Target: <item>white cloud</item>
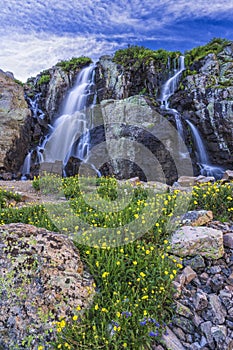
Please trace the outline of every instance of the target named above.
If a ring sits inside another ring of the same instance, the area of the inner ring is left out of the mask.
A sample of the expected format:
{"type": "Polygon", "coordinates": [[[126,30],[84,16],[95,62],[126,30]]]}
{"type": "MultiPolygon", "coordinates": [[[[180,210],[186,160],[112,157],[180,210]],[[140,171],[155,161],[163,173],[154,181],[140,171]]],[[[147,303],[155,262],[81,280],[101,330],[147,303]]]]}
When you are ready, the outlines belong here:
{"type": "Polygon", "coordinates": [[[74,56],[77,57],[83,55],[90,56],[93,60],[97,60],[101,55],[114,53],[113,52],[121,46],[115,42],[110,43],[103,38],[101,40],[97,40],[94,36],[80,36],[76,38],[52,36],[45,37],[45,36],[38,37],[29,34],[18,35],[17,40],[11,37],[5,37],[2,42],[0,54],[0,68],[6,71],[12,71],[17,79],[24,81],[31,76],[34,76],[42,70],[49,68],[55,64],[60,60],[64,59],[68,59],[74,56]]]}
{"type": "MultiPolygon", "coordinates": [[[[211,4],[206,0],[107,0],[46,0],[9,0],[1,4],[0,23],[1,48],[0,53],[0,69],[13,71],[16,77],[23,80],[54,64],[59,60],[81,55],[87,55],[97,59],[100,55],[110,53],[123,46],[137,42],[150,41],[182,41],[188,35],[183,28],[178,32],[175,23],[184,20],[194,20],[200,17],[207,17],[219,19],[228,18],[232,20],[233,3],[228,0],[211,0],[211,4]]],[[[195,37],[186,39],[195,43],[195,37]]]]}

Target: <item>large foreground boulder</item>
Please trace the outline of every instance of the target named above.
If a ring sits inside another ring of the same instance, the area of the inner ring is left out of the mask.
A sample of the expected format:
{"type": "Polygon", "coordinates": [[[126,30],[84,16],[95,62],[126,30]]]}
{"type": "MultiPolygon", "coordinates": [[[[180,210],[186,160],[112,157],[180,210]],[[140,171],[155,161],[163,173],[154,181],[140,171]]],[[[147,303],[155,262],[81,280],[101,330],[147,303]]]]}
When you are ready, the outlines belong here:
{"type": "Polygon", "coordinates": [[[39,344],[49,349],[48,343],[54,336],[55,321],[63,318],[68,319],[73,316],[77,307],[82,309],[88,306],[94,293],[93,280],[89,274],[85,271],[78,252],[71,240],[62,235],[29,225],[19,223],[0,226],[0,349],[37,349],[39,344]]]}

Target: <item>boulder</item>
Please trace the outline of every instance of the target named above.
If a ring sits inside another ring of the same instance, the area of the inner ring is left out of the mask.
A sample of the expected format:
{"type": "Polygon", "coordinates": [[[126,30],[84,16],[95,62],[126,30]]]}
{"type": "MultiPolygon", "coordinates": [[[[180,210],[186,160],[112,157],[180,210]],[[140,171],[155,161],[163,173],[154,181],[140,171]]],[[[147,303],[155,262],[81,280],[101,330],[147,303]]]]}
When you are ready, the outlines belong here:
{"type": "Polygon", "coordinates": [[[181,187],[185,187],[194,186],[196,181],[196,177],[190,176],[182,176],[180,177],[179,178],[177,182],[178,182],[178,183],[181,187]]]}
{"type": "Polygon", "coordinates": [[[226,170],[224,174],[223,175],[222,179],[225,180],[233,180],[233,170],[226,170]]]}
{"type": "Polygon", "coordinates": [[[208,223],[213,219],[213,215],[212,211],[202,210],[197,210],[193,211],[189,211],[182,216],[181,221],[182,224],[194,226],[202,226],[208,223]]]}
{"type": "Polygon", "coordinates": [[[46,346],[47,342],[54,338],[55,321],[61,318],[67,320],[74,315],[75,310],[78,306],[82,309],[88,306],[94,293],[93,280],[84,267],[80,259],[79,253],[70,239],[62,235],[29,225],[19,223],[0,226],[0,233],[0,295],[0,323],[1,327],[0,338],[0,348],[9,349],[22,348],[22,342],[31,338],[31,344],[25,343],[27,349],[38,349],[38,344],[46,346]]]}
{"type": "Polygon", "coordinates": [[[224,246],[228,247],[232,249],[233,249],[233,232],[231,232],[224,234],[223,237],[224,246]]]}
{"type": "MultiPolygon", "coordinates": [[[[29,137],[28,133],[22,134],[22,128],[25,123],[26,119],[31,115],[31,113],[25,100],[23,87],[19,84],[15,82],[14,78],[10,75],[0,70],[0,167],[5,167],[5,163],[6,157],[9,151],[15,149],[17,140],[21,137],[23,140],[18,146],[18,158],[20,159],[20,154],[21,154],[27,145],[27,137],[29,137]]],[[[24,154],[22,154],[21,157],[22,158],[21,163],[23,162],[24,154]]],[[[13,162],[17,160],[12,160],[13,162]]]]}
{"type": "Polygon", "coordinates": [[[192,256],[199,255],[207,257],[214,259],[218,259],[222,257],[224,253],[223,242],[223,234],[221,230],[218,230],[207,227],[201,227],[183,226],[174,233],[171,238],[172,253],[179,256],[192,256]]]}

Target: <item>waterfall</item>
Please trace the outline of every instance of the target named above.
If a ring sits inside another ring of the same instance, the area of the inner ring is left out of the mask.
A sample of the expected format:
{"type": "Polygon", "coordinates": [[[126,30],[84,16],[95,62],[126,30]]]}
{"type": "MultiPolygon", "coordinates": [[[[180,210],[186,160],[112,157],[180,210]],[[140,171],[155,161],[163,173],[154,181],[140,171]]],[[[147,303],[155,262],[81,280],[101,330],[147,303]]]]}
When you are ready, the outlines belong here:
{"type": "Polygon", "coordinates": [[[28,175],[30,174],[31,161],[32,151],[30,151],[27,155],[24,160],[22,171],[22,175],[21,179],[24,180],[26,180],[28,175]]]}
{"type": "MultiPolygon", "coordinates": [[[[85,163],[90,147],[90,130],[92,126],[93,114],[93,107],[96,103],[97,96],[96,96],[94,80],[95,76],[94,65],[83,68],[79,73],[75,85],[68,94],[60,117],[58,117],[52,126],[49,124],[50,132],[38,146],[29,152],[25,158],[22,170],[22,179],[25,180],[29,176],[33,158],[34,160],[33,164],[40,164],[44,162],[54,162],[58,160],[62,161],[64,166],[65,166],[71,156],[78,158],[85,163]],[[75,149],[73,146],[79,139],[78,145],[75,149]],[[89,102],[92,100],[92,104],[89,102]]],[[[39,99],[41,94],[36,94],[34,99],[27,97],[34,118],[44,119],[44,114],[38,106],[39,99]]],[[[91,164],[90,166],[100,175],[99,171],[91,164]]]]}
{"type": "Polygon", "coordinates": [[[41,93],[37,93],[34,98],[34,99],[31,98],[27,96],[27,99],[29,103],[30,108],[32,111],[33,118],[35,118],[39,117],[40,119],[44,119],[44,115],[45,116],[43,112],[39,107],[38,103],[41,95],[41,93]]]}
{"type": "MultiPolygon", "coordinates": [[[[179,59],[178,64],[178,68],[177,70],[174,66],[174,72],[173,76],[168,79],[165,83],[162,88],[161,97],[160,99],[162,104],[162,109],[163,107],[166,111],[167,110],[173,111],[174,110],[169,108],[169,103],[168,101],[170,97],[174,94],[178,86],[179,81],[181,74],[185,69],[184,56],[180,56],[179,59]]],[[[174,112],[175,110],[177,114],[177,112],[175,109],[174,112]]]]}
{"type": "MultiPolygon", "coordinates": [[[[184,132],[180,115],[176,109],[173,109],[169,107],[169,98],[174,94],[178,87],[179,81],[182,73],[185,69],[184,56],[180,56],[178,62],[178,70],[176,67],[176,60],[174,60],[174,65],[173,74],[165,83],[162,88],[160,100],[161,102],[161,109],[168,111],[172,114],[174,115],[177,130],[183,141],[184,139],[184,132]]],[[[187,154],[182,152],[181,149],[182,149],[181,142],[180,138],[178,138],[179,145],[180,155],[182,158],[186,158],[187,154]]],[[[170,67],[170,59],[169,57],[168,64],[169,69],[170,67]]]]}
{"type": "Polygon", "coordinates": [[[189,120],[185,120],[190,127],[191,132],[194,140],[197,156],[198,164],[200,167],[201,175],[208,176],[213,176],[217,179],[221,178],[224,172],[223,168],[216,166],[215,166],[210,163],[208,155],[200,134],[196,126],[194,126],[189,120]]]}
{"type": "MultiPolygon", "coordinates": [[[[64,104],[62,114],[55,122],[53,126],[53,131],[46,142],[44,150],[44,161],[49,162],[62,161],[64,166],[66,165],[70,157],[72,156],[77,158],[84,162],[87,162],[88,155],[90,147],[90,130],[92,127],[93,107],[96,102],[96,97],[94,80],[95,76],[94,65],[90,65],[82,70],[79,74],[74,87],[69,93],[64,104]],[[91,99],[93,103],[89,103],[91,99]]],[[[97,173],[99,172],[95,169],[97,173]]]]}

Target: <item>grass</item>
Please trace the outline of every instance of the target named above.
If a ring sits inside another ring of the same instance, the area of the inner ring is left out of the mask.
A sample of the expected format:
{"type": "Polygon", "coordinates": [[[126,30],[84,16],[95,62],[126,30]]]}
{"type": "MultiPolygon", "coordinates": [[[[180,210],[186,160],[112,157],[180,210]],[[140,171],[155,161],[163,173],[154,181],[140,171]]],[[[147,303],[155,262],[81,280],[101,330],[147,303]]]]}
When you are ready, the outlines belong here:
{"type": "MultiPolygon", "coordinates": [[[[215,219],[232,220],[233,212],[233,203],[232,184],[217,182],[194,186],[191,197],[177,190],[171,193],[167,192],[160,192],[155,188],[145,190],[140,184],[134,187],[130,184],[123,182],[119,184],[114,178],[80,178],[76,177],[63,179],[53,175],[48,175],[34,180],[34,187],[47,194],[63,194],[69,200],[63,203],[54,205],[49,204],[17,208],[10,208],[5,205],[1,207],[1,224],[11,222],[23,222],[72,235],[74,241],[80,252],[81,258],[94,278],[96,293],[92,304],[89,309],[82,309],[82,305],[74,311],[72,320],[61,319],[56,323],[57,335],[56,341],[50,344],[53,349],[151,349],[152,344],[161,342],[161,335],[166,333],[166,325],[172,321],[173,313],[173,291],[172,282],[182,265],[170,252],[169,239],[171,233],[175,228],[173,218],[190,209],[202,209],[213,210],[215,219]]],[[[43,350],[43,342],[40,349],[43,350]]]]}

